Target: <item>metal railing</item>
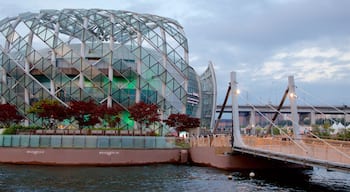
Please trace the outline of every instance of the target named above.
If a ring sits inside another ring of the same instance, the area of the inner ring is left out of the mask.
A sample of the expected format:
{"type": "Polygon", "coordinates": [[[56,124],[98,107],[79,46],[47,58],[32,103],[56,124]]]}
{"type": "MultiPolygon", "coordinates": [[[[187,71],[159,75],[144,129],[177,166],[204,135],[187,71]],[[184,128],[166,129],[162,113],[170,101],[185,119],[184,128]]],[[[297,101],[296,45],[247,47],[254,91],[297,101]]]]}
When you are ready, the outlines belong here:
{"type": "Polygon", "coordinates": [[[350,148],[346,145],[340,145],[340,147],[335,147],[331,145],[324,143],[314,139],[312,141],[318,141],[315,143],[310,141],[310,139],[308,140],[303,139],[299,141],[307,151],[306,152],[297,146],[296,147],[295,143],[287,138],[277,138],[279,137],[261,138],[252,136],[250,137],[243,137],[244,142],[248,148],[253,149],[259,149],[271,152],[272,153],[276,153],[290,155],[294,155],[306,159],[320,160],[324,161],[333,162],[339,163],[350,164],[350,148]]]}
{"type": "Polygon", "coordinates": [[[106,148],[111,149],[109,148],[142,149],[152,149],[175,148],[181,148],[181,146],[177,144],[177,139],[174,137],[166,137],[144,136],[96,136],[74,135],[0,135],[0,147],[16,147],[39,148],[106,148]]]}

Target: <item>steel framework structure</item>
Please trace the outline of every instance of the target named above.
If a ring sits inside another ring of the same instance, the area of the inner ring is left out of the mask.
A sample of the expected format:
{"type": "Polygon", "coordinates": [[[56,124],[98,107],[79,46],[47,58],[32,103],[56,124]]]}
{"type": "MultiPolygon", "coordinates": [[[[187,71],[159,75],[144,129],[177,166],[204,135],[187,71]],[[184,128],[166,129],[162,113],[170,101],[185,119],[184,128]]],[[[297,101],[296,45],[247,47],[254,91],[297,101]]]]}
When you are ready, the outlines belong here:
{"type": "Polygon", "coordinates": [[[193,110],[186,110],[188,103],[188,91],[199,97],[196,105],[200,105],[199,93],[200,87],[199,79],[189,85],[189,75],[195,74],[193,68],[189,66],[188,57],[188,44],[182,26],[175,20],[154,15],[124,11],[93,9],[64,9],[62,10],[42,10],[38,13],[23,13],[16,17],[6,18],[0,21],[0,52],[1,102],[14,104],[25,117],[30,124],[40,124],[40,120],[34,116],[26,113],[34,101],[42,99],[54,99],[66,106],[73,100],[93,100],[97,103],[105,103],[110,107],[114,105],[119,105],[125,108],[137,102],[156,103],[161,109],[162,118],[166,118],[171,113],[184,113],[191,111],[191,115],[199,117],[199,106],[193,110]]]}

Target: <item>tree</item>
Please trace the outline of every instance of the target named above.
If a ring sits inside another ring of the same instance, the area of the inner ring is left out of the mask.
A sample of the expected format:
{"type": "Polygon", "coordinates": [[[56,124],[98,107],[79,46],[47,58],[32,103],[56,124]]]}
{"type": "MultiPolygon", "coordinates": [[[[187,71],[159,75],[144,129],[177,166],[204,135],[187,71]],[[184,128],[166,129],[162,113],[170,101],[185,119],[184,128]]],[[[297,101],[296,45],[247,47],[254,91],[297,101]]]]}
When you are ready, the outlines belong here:
{"type": "Polygon", "coordinates": [[[111,107],[107,107],[107,106],[105,103],[104,105],[100,105],[98,108],[99,117],[103,120],[107,122],[108,123],[108,127],[114,127],[120,122],[120,118],[119,115],[120,113],[123,109],[119,105],[115,105],[111,107]]]}
{"type": "Polygon", "coordinates": [[[136,103],[128,108],[128,110],[130,114],[130,118],[131,118],[135,121],[140,124],[140,130],[142,130],[144,124],[148,125],[160,121],[160,115],[158,112],[158,106],[154,104],[147,104],[143,102],[138,102],[140,103],[136,103]]]}
{"type": "Polygon", "coordinates": [[[50,128],[54,128],[54,125],[56,121],[62,121],[67,118],[68,118],[67,109],[67,108],[55,100],[44,99],[37,102],[30,108],[28,112],[36,115],[41,118],[43,118],[43,122],[44,126],[50,128]]]}
{"type": "Polygon", "coordinates": [[[19,114],[16,108],[16,106],[9,104],[0,104],[0,123],[4,125],[5,127],[9,127],[11,124],[12,123],[16,123],[20,122],[23,118],[23,116],[19,114]]]}
{"type": "Polygon", "coordinates": [[[88,101],[71,101],[69,105],[69,107],[68,114],[72,116],[77,122],[78,120],[79,129],[81,129],[85,126],[91,126],[95,125],[100,122],[99,117],[99,112],[97,104],[93,101],[92,100],[88,101]]]}
{"type": "Polygon", "coordinates": [[[165,119],[164,121],[168,126],[176,128],[177,132],[185,131],[189,129],[190,128],[194,128],[199,127],[200,123],[200,120],[197,118],[191,117],[185,114],[171,114],[166,121],[165,119]]]}

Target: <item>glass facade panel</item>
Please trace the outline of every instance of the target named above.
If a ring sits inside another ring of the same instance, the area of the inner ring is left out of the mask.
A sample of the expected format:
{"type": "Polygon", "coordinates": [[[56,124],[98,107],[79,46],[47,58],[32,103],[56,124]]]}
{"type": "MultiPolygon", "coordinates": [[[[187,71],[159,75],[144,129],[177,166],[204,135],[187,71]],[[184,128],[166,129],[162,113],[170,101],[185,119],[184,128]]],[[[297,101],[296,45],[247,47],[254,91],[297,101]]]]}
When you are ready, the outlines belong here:
{"type": "Polygon", "coordinates": [[[173,143],[176,141],[172,138],[170,137],[160,137],[158,138],[157,136],[156,141],[156,148],[169,148],[174,147],[173,143]]]}
{"type": "Polygon", "coordinates": [[[62,147],[66,148],[70,148],[73,147],[73,138],[75,137],[71,136],[63,136],[62,139],[62,147]]]}
{"type": "Polygon", "coordinates": [[[133,145],[134,147],[133,141],[133,137],[129,136],[122,136],[122,140],[121,138],[122,144],[122,148],[134,148],[133,145]]]}
{"type": "Polygon", "coordinates": [[[0,144],[5,147],[28,147],[39,148],[37,147],[50,148],[115,148],[143,149],[166,148],[177,148],[174,137],[165,137],[143,136],[72,136],[50,135],[0,135],[0,144]]]}
{"type": "Polygon", "coordinates": [[[40,136],[40,142],[39,140],[40,144],[40,147],[51,147],[51,136],[45,136],[47,135],[43,136],[40,136]]]}
{"type": "Polygon", "coordinates": [[[144,146],[145,144],[145,148],[156,148],[156,137],[147,137],[147,139],[145,139],[145,143],[144,146]]]}
{"type": "MultiPolygon", "coordinates": [[[[213,102],[202,101],[216,94],[215,87],[211,85],[215,79],[212,72],[204,78],[200,78],[189,64],[188,41],[180,24],[175,20],[159,16],[116,10],[88,9],[64,9],[62,10],[42,10],[38,13],[27,14],[0,21],[3,25],[1,26],[0,39],[8,39],[11,44],[5,45],[7,41],[0,41],[0,47],[8,47],[7,51],[0,51],[1,58],[0,65],[3,70],[1,76],[6,76],[6,82],[2,83],[0,95],[5,101],[17,106],[22,115],[26,117],[31,125],[42,126],[43,122],[37,117],[26,113],[28,106],[39,100],[46,99],[54,99],[66,106],[73,100],[93,100],[97,103],[109,103],[120,105],[125,109],[137,102],[142,101],[159,105],[161,114],[166,117],[173,113],[186,113],[194,117],[203,118],[202,126],[210,126],[211,120],[208,116],[212,115],[213,102]],[[25,70],[25,62],[30,64],[30,75],[25,70]],[[55,89],[56,98],[51,96],[51,88],[55,89]],[[55,28],[59,22],[59,31],[55,28]],[[20,30],[26,25],[26,31],[20,30]],[[9,35],[9,30],[14,31],[9,35]],[[25,81],[21,80],[24,75],[25,81]],[[210,91],[209,95],[204,95],[210,91]]],[[[81,147],[82,143],[71,143],[65,138],[61,145],[76,144],[81,147]]],[[[133,128],[131,124],[123,124],[121,128],[128,129],[133,128]]],[[[71,127],[78,128],[76,122],[69,122],[71,127]]]]}
{"type": "Polygon", "coordinates": [[[12,135],[12,147],[19,147],[20,145],[20,135],[12,135]]]}
{"type": "Polygon", "coordinates": [[[38,135],[30,135],[29,146],[32,147],[39,147],[40,145],[40,136],[38,135]]]}
{"type": "Polygon", "coordinates": [[[148,140],[152,138],[146,137],[148,138],[144,137],[134,137],[134,148],[144,148],[145,146],[145,140],[148,139],[148,140]]]}
{"type": "Polygon", "coordinates": [[[100,148],[109,148],[109,137],[107,136],[101,136],[97,138],[97,147],[100,148]]]}
{"type": "Polygon", "coordinates": [[[12,145],[12,136],[10,135],[4,135],[3,142],[3,146],[7,147],[11,147],[12,145]]]}
{"type": "Polygon", "coordinates": [[[57,148],[62,147],[62,136],[53,135],[52,137],[51,135],[51,147],[57,148]]]}
{"type": "Polygon", "coordinates": [[[78,148],[84,148],[85,146],[85,138],[87,137],[83,136],[74,136],[73,139],[73,147],[78,148]]]}
{"type": "Polygon", "coordinates": [[[2,135],[0,135],[0,146],[3,146],[4,136],[2,135]]]}
{"type": "Polygon", "coordinates": [[[120,137],[116,137],[112,136],[111,138],[110,136],[110,147],[113,148],[121,148],[122,146],[122,138],[120,137]]]}
{"type": "Polygon", "coordinates": [[[208,67],[205,71],[200,77],[201,87],[201,94],[202,100],[201,98],[202,103],[201,112],[201,127],[204,127],[209,129],[213,129],[214,127],[215,120],[216,100],[217,98],[216,80],[214,69],[212,63],[209,63],[208,67]]]}
{"type": "Polygon", "coordinates": [[[97,146],[97,136],[86,136],[85,139],[86,139],[85,142],[85,146],[88,148],[96,148],[97,146]]]}
{"type": "Polygon", "coordinates": [[[30,140],[30,136],[28,135],[21,135],[20,138],[21,136],[20,142],[20,146],[23,147],[29,147],[30,140]]]}

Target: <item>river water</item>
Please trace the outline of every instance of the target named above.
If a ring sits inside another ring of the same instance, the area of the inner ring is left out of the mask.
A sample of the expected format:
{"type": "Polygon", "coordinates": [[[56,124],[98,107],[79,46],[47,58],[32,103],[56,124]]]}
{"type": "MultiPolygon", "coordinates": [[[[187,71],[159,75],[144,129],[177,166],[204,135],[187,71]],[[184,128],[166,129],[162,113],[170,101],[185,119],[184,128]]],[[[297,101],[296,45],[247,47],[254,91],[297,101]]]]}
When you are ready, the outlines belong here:
{"type": "Polygon", "coordinates": [[[320,169],[288,172],[282,170],[277,172],[265,171],[255,172],[255,178],[249,178],[249,171],[244,172],[226,171],[208,167],[202,167],[186,165],[171,165],[167,164],[140,166],[112,167],[49,166],[15,165],[0,164],[0,191],[6,191],[25,192],[30,191],[43,192],[94,191],[172,191],[176,192],[189,191],[218,191],[222,192],[229,191],[246,192],[257,191],[261,192],[268,191],[350,191],[350,174],[335,172],[328,172],[324,169],[320,169]],[[233,179],[228,179],[230,175],[233,179]]]}

